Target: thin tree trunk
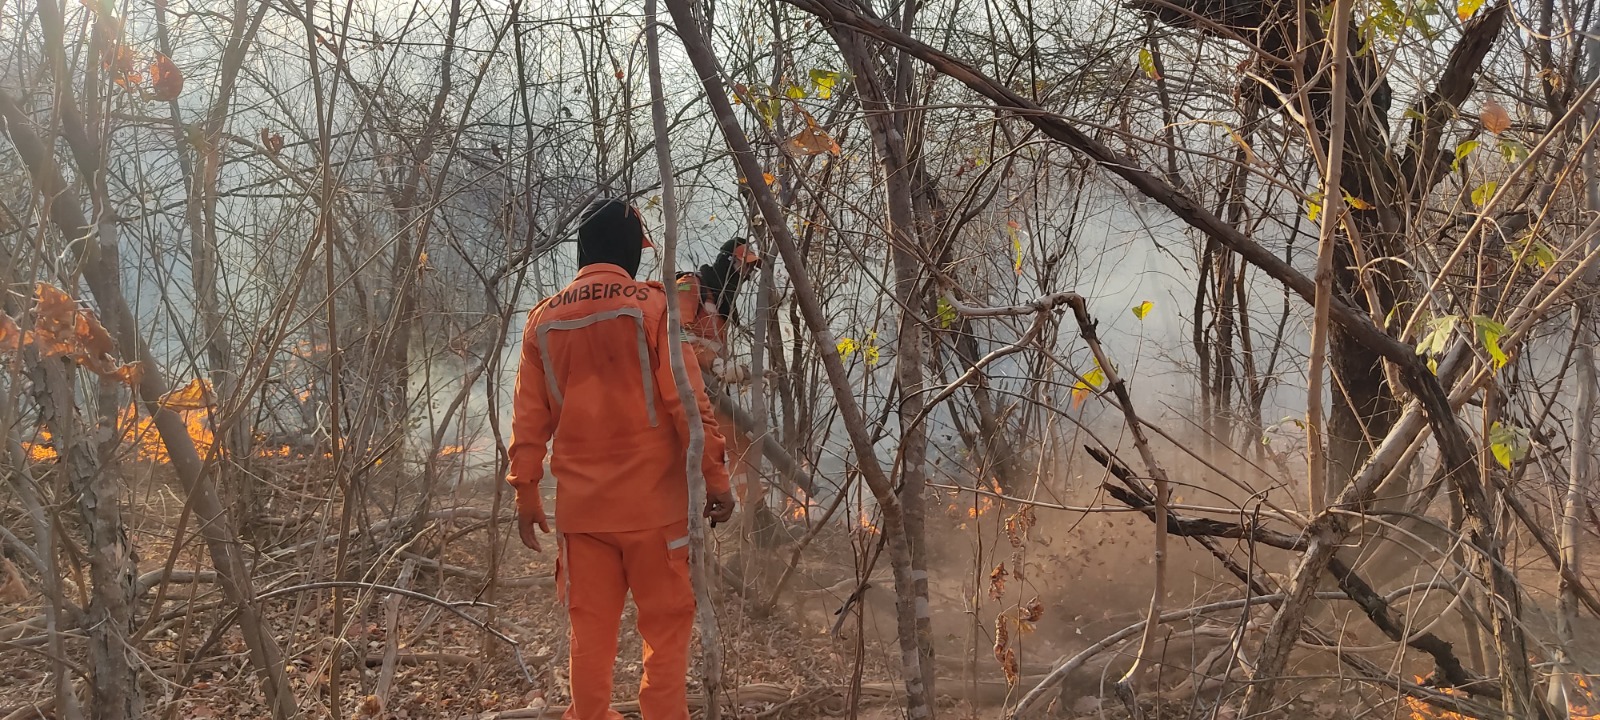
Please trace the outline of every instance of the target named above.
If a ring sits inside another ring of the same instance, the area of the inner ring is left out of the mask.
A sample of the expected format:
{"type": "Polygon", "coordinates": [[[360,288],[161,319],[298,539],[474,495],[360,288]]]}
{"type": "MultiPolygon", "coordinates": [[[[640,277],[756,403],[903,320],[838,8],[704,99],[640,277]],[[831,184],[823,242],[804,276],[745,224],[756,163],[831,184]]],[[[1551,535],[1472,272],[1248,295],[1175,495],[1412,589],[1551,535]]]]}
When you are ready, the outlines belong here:
{"type": "MultiPolygon", "coordinates": [[[[1329,312],[1334,282],[1334,251],[1340,224],[1344,220],[1346,207],[1341,182],[1344,160],[1346,103],[1349,72],[1347,62],[1349,31],[1353,6],[1352,0],[1334,0],[1328,47],[1332,94],[1327,135],[1329,147],[1325,156],[1318,151],[1323,167],[1323,205],[1315,277],[1314,317],[1309,357],[1306,427],[1308,447],[1308,507],[1313,515],[1322,512],[1328,499],[1328,470],[1323,437],[1324,410],[1323,403],[1327,341],[1330,328],[1329,312]]],[[[1248,698],[1245,706],[1259,713],[1271,697],[1253,703],[1248,698]]],[[[1309,137],[1314,145],[1319,142],[1315,133],[1309,137]]]]}
{"type": "MultiPolygon", "coordinates": [[[[875,445],[864,416],[850,389],[849,379],[839,355],[821,303],[812,284],[801,251],[770,189],[759,181],[747,183],[776,243],[790,276],[798,306],[824,368],[860,468],[879,506],[895,584],[897,633],[901,652],[900,664],[906,689],[907,715],[914,720],[934,717],[932,698],[924,684],[917,635],[916,586],[899,498],[875,453],[875,445]]],[[[747,137],[737,122],[723,82],[722,73],[689,0],[665,0],[690,59],[707,92],[715,119],[731,149],[741,177],[762,178],[762,169],[747,137]]]]}
{"type": "MultiPolygon", "coordinates": [[[[1561,574],[1556,628],[1557,636],[1554,679],[1550,684],[1547,700],[1550,705],[1560,708],[1569,706],[1569,668],[1578,608],[1577,588],[1569,578],[1581,574],[1582,560],[1579,544],[1582,534],[1579,522],[1584,490],[1591,485],[1593,428],[1596,411],[1596,376],[1594,346],[1599,341],[1594,330],[1593,301],[1586,293],[1576,301],[1572,313],[1575,326],[1577,402],[1573,422],[1569,475],[1556,535],[1560,553],[1561,574]]],[[[1596,177],[1597,151],[1592,148],[1583,157],[1590,170],[1587,185],[1586,200],[1591,211],[1600,211],[1600,177],[1596,177]]],[[[1583,42],[1590,62],[1584,77],[1591,82],[1600,74],[1600,40],[1590,35],[1583,42]]],[[[1587,128],[1592,131],[1596,126],[1600,113],[1592,102],[1584,110],[1587,128]]],[[[1547,95],[1553,95],[1547,83],[1547,95]]]]}
{"type": "MultiPolygon", "coordinates": [[[[695,399],[682,343],[676,341],[682,333],[677,292],[665,292],[668,317],[668,355],[678,395],[685,412],[689,436],[686,471],[689,485],[690,563],[699,621],[702,653],[702,685],[706,699],[705,720],[718,720],[721,707],[722,661],[720,633],[710,590],[705,516],[706,488],[703,461],[705,441],[699,402],[695,399]]],[[[675,254],[678,237],[678,207],[668,131],[668,123],[662,81],[659,39],[659,19],[656,0],[646,0],[646,36],[652,117],[665,223],[661,262],[662,282],[668,289],[675,286],[675,254]]],[[[682,18],[676,20],[681,33],[684,25],[682,18]]]]}
{"type": "Polygon", "coordinates": [[[907,124],[888,96],[892,78],[886,77],[862,35],[843,29],[833,34],[852,71],[884,177],[886,194],[888,243],[895,279],[893,293],[900,312],[897,323],[895,369],[902,399],[896,408],[900,427],[900,494],[911,561],[917,607],[916,630],[924,686],[930,697],[934,697],[936,680],[931,621],[928,605],[928,570],[926,544],[926,467],[927,435],[924,424],[916,421],[925,407],[922,339],[925,322],[918,312],[923,306],[921,278],[923,248],[914,218],[911,181],[913,175],[906,146],[907,124]]]}

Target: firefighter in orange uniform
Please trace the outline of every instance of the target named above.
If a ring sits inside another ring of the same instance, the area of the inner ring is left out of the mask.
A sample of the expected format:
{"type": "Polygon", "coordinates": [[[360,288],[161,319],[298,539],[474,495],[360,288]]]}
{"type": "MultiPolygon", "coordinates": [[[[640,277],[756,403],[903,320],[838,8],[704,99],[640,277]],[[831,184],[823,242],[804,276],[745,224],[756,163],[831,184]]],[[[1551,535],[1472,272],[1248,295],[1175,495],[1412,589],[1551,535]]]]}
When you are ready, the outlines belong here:
{"type": "MultiPolygon", "coordinates": [[[[725,385],[740,385],[749,381],[749,367],[733,362],[728,351],[728,327],[737,322],[736,300],[741,284],[760,268],[760,255],[742,238],[735,237],[724,243],[711,265],[702,265],[698,271],[680,273],[677,277],[680,317],[703,372],[725,385]]],[[[716,418],[727,444],[727,454],[740,502],[750,503],[747,496],[750,443],[729,416],[719,411],[716,418]]]]}
{"type": "MultiPolygon", "coordinates": [[[[570,671],[572,702],[564,717],[570,720],[613,720],[620,717],[610,706],[624,600],[631,591],[638,613],[638,630],[644,642],[644,674],[638,698],[644,720],[688,720],[686,685],[695,602],[689,574],[687,464],[688,424],[669,363],[669,338],[664,285],[636,280],[643,247],[651,247],[638,211],[618,199],[592,202],[580,218],[577,279],[529,312],[516,383],[508,481],[515,489],[521,539],[529,548],[540,550],[539,532],[550,533],[539,490],[548,442],[551,472],[556,481],[558,594],[568,610],[571,628],[570,671]]],[[[703,464],[707,496],[706,517],[726,523],[735,507],[724,459],[724,447],[699,372],[688,373],[705,435],[703,464]]]]}

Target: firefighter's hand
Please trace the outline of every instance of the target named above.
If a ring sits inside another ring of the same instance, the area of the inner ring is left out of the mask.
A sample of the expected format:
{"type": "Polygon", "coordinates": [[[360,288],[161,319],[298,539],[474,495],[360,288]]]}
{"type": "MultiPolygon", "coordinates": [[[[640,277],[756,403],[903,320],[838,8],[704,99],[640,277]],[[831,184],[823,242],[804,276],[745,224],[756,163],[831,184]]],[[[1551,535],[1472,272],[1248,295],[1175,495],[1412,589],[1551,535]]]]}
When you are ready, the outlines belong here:
{"type": "Polygon", "coordinates": [[[751,377],[751,372],[748,366],[741,364],[727,361],[721,358],[715,358],[712,363],[712,370],[716,377],[724,383],[732,385],[742,385],[748,383],[751,377]]]}
{"type": "Polygon", "coordinates": [[[537,552],[543,550],[538,536],[539,532],[546,534],[551,533],[545,513],[540,509],[531,514],[519,514],[518,520],[519,532],[522,543],[527,547],[537,552]]]}
{"type": "Polygon", "coordinates": [[[735,506],[735,498],[731,491],[722,492],[708,492],[707,500],[704,514],[711,522],[713,526],[720,523],[726,523],[731,519],[735,506]]]}

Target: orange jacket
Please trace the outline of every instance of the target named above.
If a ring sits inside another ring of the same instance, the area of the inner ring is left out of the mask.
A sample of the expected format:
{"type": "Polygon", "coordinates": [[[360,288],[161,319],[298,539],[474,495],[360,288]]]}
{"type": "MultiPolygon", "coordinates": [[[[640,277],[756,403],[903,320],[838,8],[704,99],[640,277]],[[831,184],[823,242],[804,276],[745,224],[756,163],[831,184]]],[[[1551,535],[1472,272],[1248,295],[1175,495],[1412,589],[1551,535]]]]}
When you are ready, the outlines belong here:
{"type": "MultiPolygon", "coordinates": [[[[525,516],[543,508],[539,490],[547,444],[551,439],[551,471],[557,481],[558,524],[562,533],[629,532],[685,520],[689,504],[684,453],[688,445],[687,415],[678,394],[669,362],[665,288],[660,283],[635,281],[616,265],[596,264],[583,267],[571,285],[537,305],[529,314],[515,388],[508,482],[516,489],[518,511],[525,516]]],[[[705,436],[703,468],[708,492],[729,492],[723,436],[718,432],[700,372],[688,372],[705,436]]]]}
{"type": "Polygon", "coordinates": [[[680,274],[677,279],[680,321],[688,336],[687,341],[693,349],[702,370],[710,371],[713,360],[723,353],[726,343],[726,321],[717,310],[716,305],[706,298],[698,275],[691,272],[680,274]]]}

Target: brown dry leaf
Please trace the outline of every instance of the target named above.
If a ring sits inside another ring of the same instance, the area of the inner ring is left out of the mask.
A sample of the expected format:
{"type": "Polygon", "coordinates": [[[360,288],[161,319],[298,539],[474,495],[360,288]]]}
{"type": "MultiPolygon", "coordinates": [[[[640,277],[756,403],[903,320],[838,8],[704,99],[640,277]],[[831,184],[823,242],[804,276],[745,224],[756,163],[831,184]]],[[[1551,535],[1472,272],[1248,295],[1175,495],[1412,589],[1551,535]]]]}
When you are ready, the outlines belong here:
{"type": "Polygon", "coordinates": [[[260,131],[260,138],[263,145],[269,154],[275,157],[282,149],[284,145],[284,140],[282,135],[265,128],[260,131]]]}
{"type": "Polygon", "coordinates": [[[990,585],[989,594],[992,599],[998,601],[1003,597],[1005,589],[1005,579],[1008,575],[1004,562],[1002,562],[993,569],[990,574],[990,585]]]}
{"type": "Polygon", "coordinates": [[[8,559],[0,556],[0,572],[5,578],[4,583],[0,585],[0,601],[19,603],[27,600],[31,594],[22,580],[20,573],[14,564],[8,559]]]}
{"type": "Polygon", "coordinates": [[[202,379],[196,378],[182,388],[168,393],[161,399],[160,404],[164,407],[171,410],[191,410],[208,408],[216,404],[209,382],[202,379]]]}
{"type": "Polygon", "coordinates": [[[796,106],[808,126],[784,144],[786,148],[791,154],[802,156],[812,156],[827,153],[838,155],[841,151],[839,144],[827,133],[820,126],[813,116],[803,109],[796,106]]]}
{"type": "Polygon", "coordinates": [[[1009,647],[1009,624],[1007,616],[1003,615],[997,616],[995,626],[995,639],[993,651],[995,659],[1001,666],[1007,678],[1008,686],[1014,686],[1019,678],[1018,662],[1015,651],[1009,647]]]}
{"type": "Polygon", "coordinates": [[[150,66],[149,71],[152,91],[149,96],[153,100],[164,101],[174,100],[181,94],[184,84],[184,78],[181,72],[173,62],[166,55],[158,54],[156,59],[150,66]]]}
{"type": "Polygon", "coordinates": [[[1511,120],[1506,109],[1490,97],[1484,104],[1480,117],[1484,128],[1497,136],[1511,127],[1511,120]]]}
{"type": "Polygon", "coordinates": [[[800,156],[813,156],[827,153],[837,155],[841,152],[841,148],[833,138],[819,128],[815,127],[808,127],[802,130],[785,144],[786,149],[792,154],[800,156]]]}
{"type": "Polygon", "coordinates": [[[368,694],[362,701],[358,711],[358,717],[377,717],[383,713],[383,703],[376,695],[368,694]]]}
{"type": "Polygon", "coordinates": [[[1044,611],[1044,607],[1040,598],[1035,597],[1020,609],[1019,617],[1022,621],[1029,622],[1037,622],[1042,618],[1044,611]]]}
{"type": "Polygon", "coordinates": [[[1009,624],[1007,616],[1003,614],[996,617],[994,637],[994,655],[997,661],[1000,661],[1004,653],[1008,650],[1009,638],[1009,624]]]}

